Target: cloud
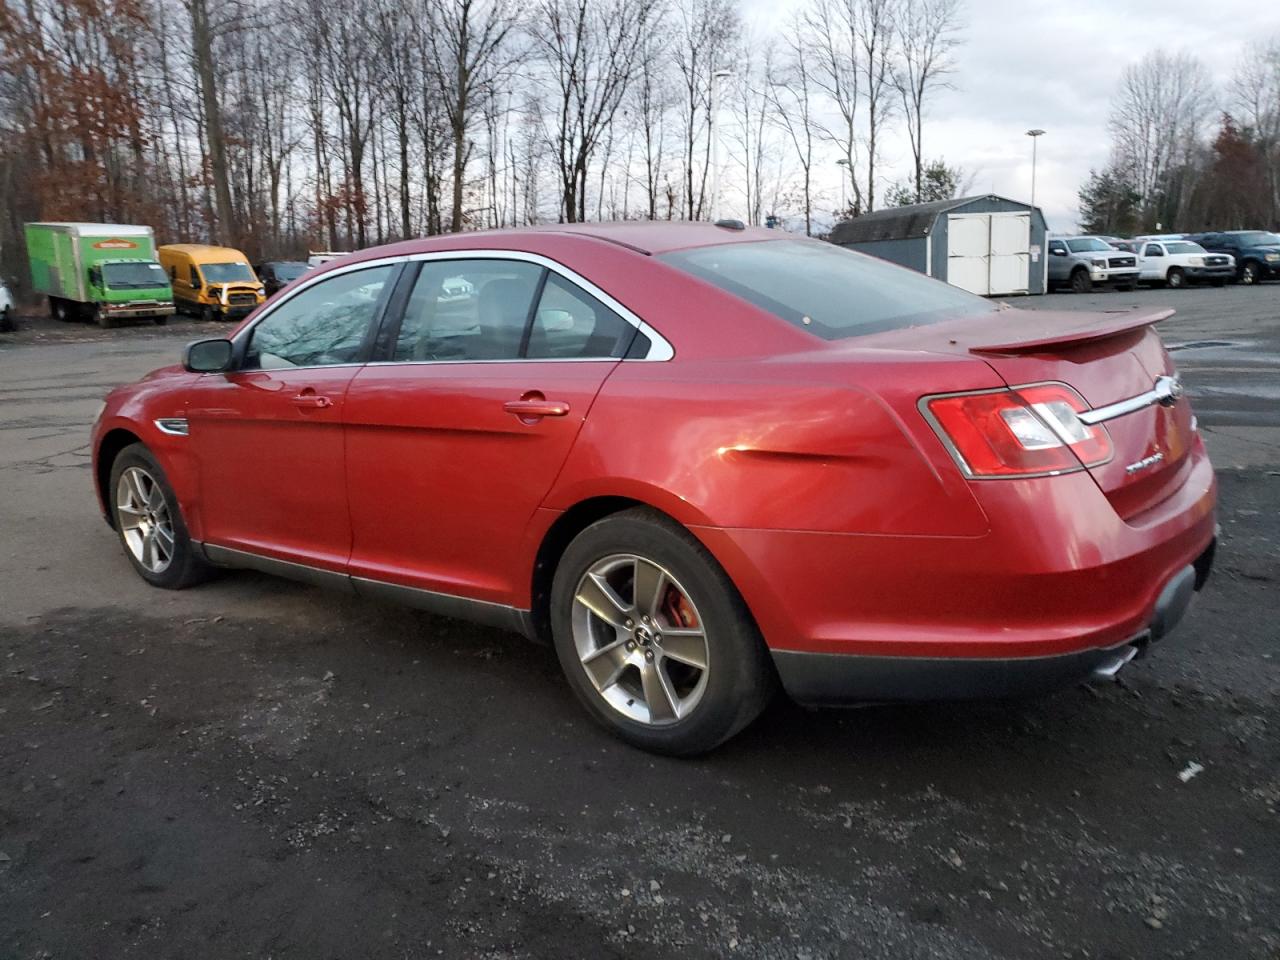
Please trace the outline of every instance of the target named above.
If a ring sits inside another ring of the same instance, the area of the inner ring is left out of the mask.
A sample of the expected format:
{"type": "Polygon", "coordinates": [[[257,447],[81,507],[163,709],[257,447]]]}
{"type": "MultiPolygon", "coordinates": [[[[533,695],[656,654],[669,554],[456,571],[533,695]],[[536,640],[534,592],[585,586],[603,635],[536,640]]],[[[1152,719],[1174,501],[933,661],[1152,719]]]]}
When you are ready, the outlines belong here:
{"type": "MultiPolygon", "coordinates": [[[[1208,8],[1198,0],[1166,0],[1155,7],[1113,0],[1063,0],[1030,4],[1011,0],[967,0],[965,43],[956,53],[955,88],[938,93],[925,126],[925,154],[940,157],[974,175],[973,192],[990,192],[1023,200],[1030,200],[1032,144],[1024,131],[1035,126],[1047,131],[1038,144],[1036,197],[1054,229],[1073,229],[1077,213],[1077,191],[1091,169],[1106,164],[1111,143],[1106,126],[1113,96],[1125,67],[1160,47],[1172,52],[1184,48],[1204,61],[1219,87],[1225,105],[1231,72],[1251,41],[1280,33],[1280,6],[1248,0],[1220,0],[1208,8]]],[[[762,38],[780,27],[803,0],[743,0],[743,17],[762,38]]],[[[886,181],[905,177],[911,159],[905,136],[896,130],[888,137],[882,159],[886,181]]],[[[833,156],[816,170],[819,184],[838,183],[833,156]]]]}

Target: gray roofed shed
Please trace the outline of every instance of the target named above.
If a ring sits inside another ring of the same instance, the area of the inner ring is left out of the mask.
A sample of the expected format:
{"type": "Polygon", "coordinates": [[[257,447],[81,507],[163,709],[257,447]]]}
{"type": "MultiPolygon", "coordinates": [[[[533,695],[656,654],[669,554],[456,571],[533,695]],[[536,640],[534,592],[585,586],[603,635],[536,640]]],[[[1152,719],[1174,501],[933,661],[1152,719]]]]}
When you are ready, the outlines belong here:
{"type": "Polygon", "coordinates": [[[980,195],[884,209],[835,225],[830,242],[894,262],[982,295],[1040,294],[1045,292],[1045,250],[1047,230],[1043,215],[1038,207],[994,195],[980,195]]]}

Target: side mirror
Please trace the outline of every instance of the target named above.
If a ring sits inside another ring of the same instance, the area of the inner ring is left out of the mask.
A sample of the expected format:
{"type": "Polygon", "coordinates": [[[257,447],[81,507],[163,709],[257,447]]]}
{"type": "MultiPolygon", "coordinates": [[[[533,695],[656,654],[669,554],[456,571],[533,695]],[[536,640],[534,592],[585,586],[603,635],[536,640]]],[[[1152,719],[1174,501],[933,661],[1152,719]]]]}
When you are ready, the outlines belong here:
{"type": "Polygon", "coordinates": [[[191,343],[184,349],[182,361],[183,368],[190,372],[205,373],[225,372],[230,369],[234,358],[234,346],[230,340],[222,339],[209,339],[191,343]]]}
{"type": "Polygon", "coordinates": [[[1051,249],[1050,251],[1051,255],[1056,256],[1066,256],[1066,251],[1061,249],[1051,249]]]}

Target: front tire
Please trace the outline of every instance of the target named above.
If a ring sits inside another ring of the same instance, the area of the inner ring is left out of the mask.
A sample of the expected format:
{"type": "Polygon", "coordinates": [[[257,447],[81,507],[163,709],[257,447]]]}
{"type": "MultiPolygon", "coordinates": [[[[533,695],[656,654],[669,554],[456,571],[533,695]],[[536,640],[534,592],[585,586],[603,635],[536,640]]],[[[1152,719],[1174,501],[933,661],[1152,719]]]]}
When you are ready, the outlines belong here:
{"type": "Polygon", "coordinates": [[[154,586],[169,589],[182,589],[208,578],[212,569],[197,553],[191,541],[178,501],[158,461],[142,443],[136,443],[124,448],[118,455],[112,465],[107,493],[114,525],[126,555],[140,576],[154,586]]]}
{"type": "Polygon", "coordinates": [[[708,751],[738,732],[760,714],[774,692],[776,679],[765,645],[742,598],[709,552],[682,527],[658,512],[639,507],[606,517],[581,532],[565,551],[555,573],[551,595],[551,621],[555,649],[570,686],[595,720],[625,741],[649,751],[688,756],[708,751]]]}
{"type": "Polygon", "coordinates": [[[1166,277],[1166,283],[1169,288],[1174,289],[1179,289],[1185,286],[1186,280],[1185,275],[1182,269],[1177,267],[1171,267],[1168,271],[1166,277]]]}
{"type": "Polygon", "coordinates": [[[1088,293],[1092,291],[1093,286],[1092,281],[1087,271],[1081,268],[1074,271],[1071,276],[1070,280],[1071,288],[1075,293],[1088,293]]]}
{"type": "Polygon", "coordinates": [[[214,321],[215,315],[212,306],[208,305],[203,305],[200,310],[200,314],[199,314],[201,321],[208,323],[214,321]]]}
{"type": "Polygon", "coordinates": [[[1257,264],[1250,262],[1246,262],[1240,267],[1239,282],[1246,285],[1253,285],[1259,282],[1260,278],[1259,270],[1257,264]]]}

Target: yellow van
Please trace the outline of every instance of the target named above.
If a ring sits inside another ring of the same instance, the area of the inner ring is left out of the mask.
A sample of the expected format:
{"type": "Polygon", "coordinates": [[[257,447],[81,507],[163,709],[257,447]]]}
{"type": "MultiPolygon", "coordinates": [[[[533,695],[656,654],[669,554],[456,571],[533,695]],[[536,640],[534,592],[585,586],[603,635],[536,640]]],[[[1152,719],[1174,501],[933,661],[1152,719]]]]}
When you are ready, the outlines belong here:
{"type": "Polygon", "coordinates": [[[205,320],[242,318],[265,300],[264,288],[244,253],[232,248],[200,244],[171,244],[158,247],[158,260],[170,279],[176,312],[197,315],[205,320]]]}

